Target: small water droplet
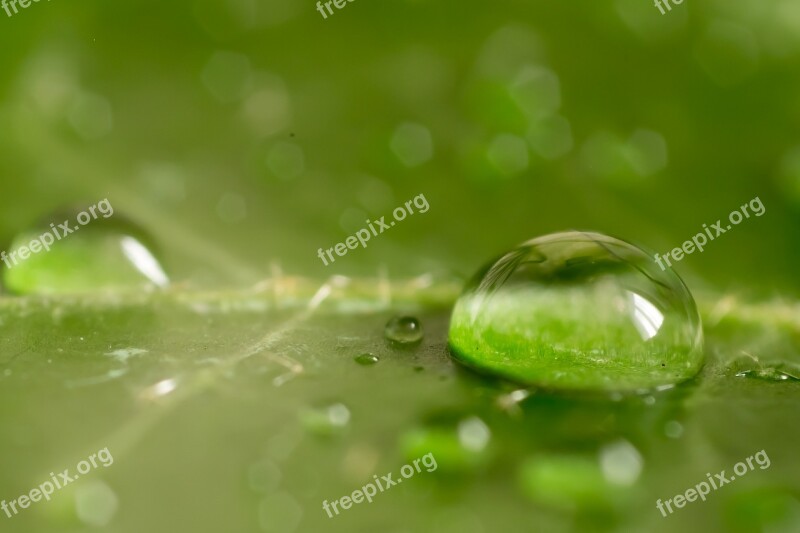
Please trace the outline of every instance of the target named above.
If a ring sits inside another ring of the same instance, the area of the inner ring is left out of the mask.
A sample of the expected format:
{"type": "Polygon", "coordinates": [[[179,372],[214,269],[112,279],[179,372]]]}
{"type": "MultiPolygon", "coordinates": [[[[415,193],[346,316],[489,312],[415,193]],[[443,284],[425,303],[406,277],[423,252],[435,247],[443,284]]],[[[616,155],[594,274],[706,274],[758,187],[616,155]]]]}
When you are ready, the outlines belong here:
{"type": "Polygon", "coordinates": [[[355,357],[354,359],[358,364],[366,366],[372,365],[379,362],[379,357],[371,353],[364,353],[355,357]]]}
{"type": "Polygon", "coordinates": [[[385,335],[387,339],[396,343],[403,344],[412,344],[420,342],[423,336],[423,332],[421,324],[417,318],[406,316],[400,316],[392,319],[388,322],[385,328],[385,335]]]}
{"type": "Polygon", "coordinates": [[[143,230],[114,211],[107,199],[92,207],[95,212],[94,218],[87,208],[58,211],[14,238],[5,255],[3,274],[5,285],[12,291],[19,294],[38,294],[71,293],[102,290],[114,290],[152,286],[166,286],[169,281],[143,230]]]}
{"type": "Polygon", "coordinates": [[[597,233],[567,232],[542,237],[529,241],[492,262],[474,277],[456,303],[451,320],[449,342],[453,355],[468,366],[502,376],[518,382],[556,389],[622,391],[647,390],[688,380],[698,372],[703,361],[700,319],[693,298],[679,277],[671,269],[661,270],[650,255],[629,243],[597,233]]]}
{"type": "Polygon", "coordinates": [[[756,358],[748,356],[742,356],[734,359],[728,363],[728,369],[737,377],[743,377],[763,380],[768,381],[800,381],[800,364],[792,362],[780,360],[765,362],[761,362],[756,358]]]}

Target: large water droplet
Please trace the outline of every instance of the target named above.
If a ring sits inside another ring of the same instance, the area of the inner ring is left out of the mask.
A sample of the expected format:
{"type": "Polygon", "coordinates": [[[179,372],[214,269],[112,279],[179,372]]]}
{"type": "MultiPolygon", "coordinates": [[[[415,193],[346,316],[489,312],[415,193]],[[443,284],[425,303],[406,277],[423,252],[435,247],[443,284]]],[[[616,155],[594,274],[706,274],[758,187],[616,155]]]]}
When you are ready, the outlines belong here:
{"type": "Polygon", "coordinates": [[[421,324],[416,318],[407,316],[400,316],[392,319],[388,322],[385,328],[385,335],[387,339],[396,343],[408,345],[420,342],[423,336],[423,332],[421,324]]]}
{"type": "Polygon", "coordinates": [[[10,290],[22,294],[44,294],[126,289],[152,285],[165,286],[169,281],[161,265],[148,245],[149,239],[141,229],[117,214],[112,217],[113,209],[105,199],[100,212],[93,206],[95,216],[90,215],[89,210],[66,210],[57,212],[15,237],[3,257],[4,265],[3,279],[10,290]]]}
{"type": "Polygon", "coordinates": [[[492,262],[474,277],[456,303],[452,316],[449,337],[450,346],[455,357],[469,366],[520,382],[554,389],[626,391],[667,386],[689,379],[701,369],[703,358],[700,320],[693,298],[679,277],[670,268],[663,272],[655,263],[653,257],[629,243],[597,233],[567,232],[541,237],[527,242],[492,262]]]}

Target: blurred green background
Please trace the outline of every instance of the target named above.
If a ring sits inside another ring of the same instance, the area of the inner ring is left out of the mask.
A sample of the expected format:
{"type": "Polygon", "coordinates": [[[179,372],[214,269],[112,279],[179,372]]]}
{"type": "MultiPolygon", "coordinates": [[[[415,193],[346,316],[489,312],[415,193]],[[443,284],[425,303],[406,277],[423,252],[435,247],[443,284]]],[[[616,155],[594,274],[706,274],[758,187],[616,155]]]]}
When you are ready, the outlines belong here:
{"type": "Polygon", "coordinates": [[[173,278],[209,285],[250,283],[267,274],[273,261],[286,271],[322,278],[334,273],[374,274],[382,264],[395,276],[434,271],[467,275],[488,258],[536,235],[572,228],[597,230],[666,252],[757,195],[764,202],[768,215],[747,221],[677,267],[720,288],[745,285],[753,290],[797,292],[795,235],[800,228],[800,8],[795,1],[685,2],[663,16],[649,1],[547,2],[353,2],[324,20],[311,1],[199,0],[193,2],[39,3],[1,20],[0,93],[0,159],[3,163],[4,193],[0,198],[0,241],[6,242],[35,219],[64,204],[92,204],[104,198],[154,234],[173,278]],[[326,268],[315,255],[318,247],[329,247],[421,192],[430,201],[430,212],[413,217],[326,268]]]}
{"type": "Polygon", "coordinates": [[[686,0],[663,16],[649,0],[456,2],[355,0],[324,20],[311,0],[237,0],[74,2],[35,2],[10,18],[0,11],[0,250],[31,225],[66,205],[90,206],[107,197],[118,216],[131,218],[150,235],[175,286],[165,293],[0,298],[0,498],[11,499],[105,446],[117,462],[55,498],[1,524],[2,531],[442,531],[482,533],[492,531],[795,531],[800,520],[797,409],[797,367],[774,365],[759,375],[752,363],[741,380],[729,363],[744,354],[798,364],[797,239],[800,224],[800,4],[795,0],[686,0]],[[678,264],[677,270],[701,298],[709,361],[697,381],[671,391],[599,400],[548,395],[473,375],[454,365],[447,352],[447,323],[458,282],[494,256],[534,236],[572,228],[604,232],[665,253],[758,195],[766,209],[678,264]],[[441,468],[331,521],[320,507],[431,450],[441,468]],[[653,505],[765,448],[774,464],[665,519],[653,505]],[[326,267],[316,255],[421,193],[431,206],[326,267]],[[414,351],[399,351],[384,342],[383,325],[398,312],[413,312],[424,323],[425,339],[414,351]],[[332,290],[319,311],[304,305],[331,274],[376,278],[383,282],[332,290]],[[382,361],[366,369],[352,360],[369,351],[382,361]]]}

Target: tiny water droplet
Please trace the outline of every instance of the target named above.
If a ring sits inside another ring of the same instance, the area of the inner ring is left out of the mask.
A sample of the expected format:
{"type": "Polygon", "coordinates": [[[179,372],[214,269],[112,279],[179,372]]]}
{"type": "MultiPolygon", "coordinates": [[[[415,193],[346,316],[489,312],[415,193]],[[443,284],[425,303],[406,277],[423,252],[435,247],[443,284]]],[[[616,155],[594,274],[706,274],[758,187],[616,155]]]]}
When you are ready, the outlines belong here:
{"type": "Polygon", "coordinates": [[[89,214],[89,209],[62,210],[44,218],[31,228],[21,232],[13,239],[3,259],[3,279],[8,290],[20,294],[49,294],[137,288],[149,286],[166,286],[169,281],[159,261],[149,245],[149,238],[142,229],[118,214],[117,215],[105,200],[99,203],[109,206],[101,212],[94,205],[95,217],[89,214]]]}
{"type": "Polygon", "coordinates": [[[692,296],[680,278],[670,269],[660,270],[652,255],[629,243],[598,233],[566,232],[541,237],[527,242],[490,263],[473,278],[455,304],[449,334],[449,344],[454,357],[474,369],[488,372],[522,383],[563,390],[628,391],[653,389],[687,380],[698,372],[703,362],[701,321],[692,296]]]}
{"type": "Polygon", "coordinates": [[[418,319],[408,316],[398,316],[390,320],[385,327],[385,334],[386,338],[393,342],[400,344],[412,344],[420,342],[423,336],[423,332],[421,324],[418,319]]]}
{"type": "Polygon", "coordinates": [[[800,364],[792,362],[780,360],[767,362],[761,362],[756,358],[748,356],[742,356],[734,359],[728,363],[728,370],[737,377],[741,377],[771,381],[800,381],[800,364]]]}
{"type": "Polygon", "coordinates": [[[379,362],[379,357],[371,353],[364,353],[355,357],[354,359],[358,364],[366,366],[372,365],[379,362]]]}

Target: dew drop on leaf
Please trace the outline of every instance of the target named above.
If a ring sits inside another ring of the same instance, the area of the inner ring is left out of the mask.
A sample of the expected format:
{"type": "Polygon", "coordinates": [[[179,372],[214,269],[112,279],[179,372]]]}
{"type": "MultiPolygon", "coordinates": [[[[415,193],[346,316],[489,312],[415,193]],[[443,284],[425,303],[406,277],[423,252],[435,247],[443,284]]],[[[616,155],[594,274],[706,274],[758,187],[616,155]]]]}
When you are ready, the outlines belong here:
{"type": "Polygon", "coordinates": [[[756,358],[742,356],[736,358],[729,362],[727,366],[729,371],[736,377],[740,377],[778,382],[783,381],[800,381],[800,365],[790,361],[776,360],[778,361],[761,362],[756,358]]]}
{"type": "Polygon", "coordinates": [[[669,386],[693,377],[703,363],[702,332],[698,311],[690,292],[676,273],[669,268],[662,270],[651,255],[629,243],[598,233],[566,232],[541,237],[527,242],[489,263],[467,285],[454,307],[449,334],[451,352],[457,360],[474,369],[523,383],[553,389],[599,391],[631,391],[669,386]]]}
{"type": "Polygon", "coordinates": [[[96,217],[92,217],[86,208],[57,211],[45,217],[37,224],[17,234],[7,249],[3,266],[3,282],[10,291],[20,294],[40,294],[75,293],[105,290],[136,289],[144,287],[167,286],[169,280],[156,255],[145,231],[119,214],[107,208],[108,218],[95,208],[96,217]]]}
{"type": "Polygon", "coordinates": [[[373,365],[379,361],[379,357],[371,353],[364,353],[356,356],[354,359],[358,364],[366,366],[373,365]]]}
{"type": "Polygon", "coordinates": [[[387,339],[395,343],[402,344],[412,344],[420,342],[423,336],[423,332],[421,324],[417,318],[406,316],[399,316],[390,320],[385,327],[385,335],[387,339]]]}

